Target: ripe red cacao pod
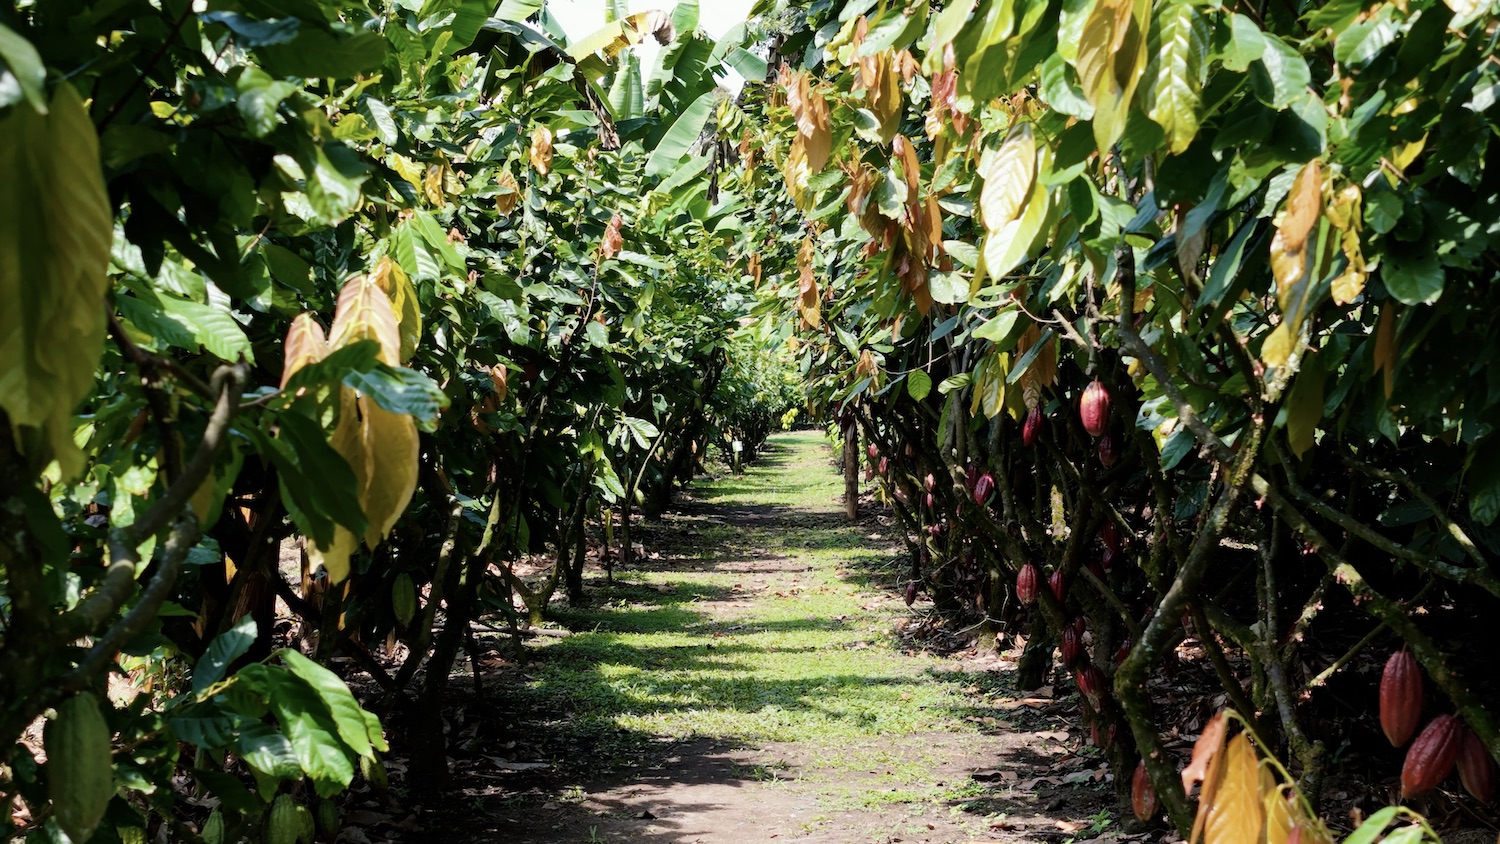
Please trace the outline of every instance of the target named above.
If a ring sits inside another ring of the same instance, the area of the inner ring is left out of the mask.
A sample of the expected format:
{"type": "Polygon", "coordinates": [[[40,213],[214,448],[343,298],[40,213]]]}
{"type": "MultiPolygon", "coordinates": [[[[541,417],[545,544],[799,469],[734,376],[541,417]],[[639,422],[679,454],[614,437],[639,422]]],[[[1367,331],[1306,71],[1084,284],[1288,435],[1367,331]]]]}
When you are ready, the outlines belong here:
{"type": "Polygon", "coordinates": [[[1127,640],[1121,642],[1114,656],[1114,662],[1117,667],[1122,664],[1129,654],[1131,649],[1131,643],[1127,640]]]}
{"type": "Polygon", "coordinates": [[[879,452],[877,446],[873,443],[867,444],[867,454],[870,459],[873,460],[879,457],[879,452]]]}
{"type": "Polygon", "coordinates": [[[1096,666],[1089,664],[1079,671],[1077,677],[1080,690],[1088,700],[1091,707],[1096,711],[1100,710],[1107,693],[1106,686],[1107,682],[1102,674],[1096,666]]]}
{"type": "Polygon", "coordinates": [[[907,443],[904,448],[905,456],[910,459],[916,457],[916,451],[913,445],[909,443],[907,443]]]}
{"type": "Polygon", "coordinates": [[[927,473],[924,479],[924,486],[927,492],[932,493],[935,489],[937,484],[935,476],[933,473],[927,473]]]}
{"type": "Polygon", "coordinates": [[[934,509],[935,503],[934,495],[930,492],[925,493],[924,502],[928,510],[934,509]]]}
{"type": "Polygon", "coordinates": [[[894,498],[903,505],[910,504],[909,497],[903,488],[898,486],[894,492],[894,498]]]}
{"type": "Polygon", "coordinates": [[[977,465],[971,463],[966,469],[966,477],[965,486],[966,490],[972,493],[977,483],[980,473],[977,465]]]}
{"type": "Polygon", "coordinates": [[[1143,760],[1138,765],[1132,777],[1132,806],[1135,816],[1143,823],[1148,822],[1157,815],[1159,807],[1159,802],[1143,760]]]}
{"type": "Polygon", "coordinates": [[[1038,597],[1040,576],[1038,568],[1033,563],[1025,563],[1017,574],[1016,589],[1018,599],[1024,605],[1030,605],[1035,603],[1038,597]]]}
{"type": "Polygon", "coordinates": [[[1083,657],[1083,648],[1078,635],[1070,625],[1063,629],[1060,651],[1062,660],[1065,666],[1071,667],[1079,662],[1083,657]]]}
{"type": "Polygon", "coordinates": [[[1023,445],[1030,448],[1035,444],[1040,434],[1044,418],[1040,406],[1035,404],[1029,411],[1023,423],[1022,434],[1023,445]]]}
{"type": "Polygon", "coordinates": [[[1066,580],[1063,574],[1060,570],[1055,570],[1049,577],[1048,584],[1052,592],[1059,603],[1066,603],[1067,585],[1066,580]]]}
{"type": "Polygon", "coordinates": [[[1494,795],[1496,775],[1496,764],[1486,751],[1483,744],[1473,732],[1465,728],[1462,732],[1457,758],[1457,766],[1462,784],[1469,793],[1482,803],[1488,803],[1494,795]]]}
{"type": "Polygon", "coordinates": [[[1398,747],[1405,745],[1415,732],[1420,719],[1423,702],[1423,682],[1420,667],[1411,652],[1403,648],[1390,656],[1384,668],[1379,691],[1379,711],[1382,730],[1393,746],[1398,747]]]}
{"type": "Polygon", "coordinates": [[[889,460],[885,457],[881,457],[879,463],[879,473],[883,476],[887,475],[889,470],[889,460]]]}
{"type": "Polygon", "coordinates": [[[1086,629],[1086,620],[1084,616],[1081,615],[1074,618],[1072,626],[1076,634],[1082,637],[1086,629]]]}
{"type": "Polygon", "coordinates": [[[1106,547],[1103,551],[1098,562],[1106,572],[1112,569],[1119,556],[1119,552],[1115,549],[1106,547]]]}
{"type": "Polygon", "coordinates": [[[1098,560],[1090,560],[1087,565],[1088,570],[1101,580],[1105,580],[1107,576],[1105,569],[1098,560]]]}
{"type": "Polygon", "coordinates": [[[1100,380],[1095,379],[1085,389],[1082,395],[1080,405],[1080,417],[1084,428],[1090,435],[1097,437],[1104,433],[1107,427],[1111,403],[1111,399],[1107,389],[1100,380]]]}
{"type": "Polygon", "coordinates": [[[1106,467],[1111,467],[1117,463],[1120,455],[1119,446],[1113,434],[1107,433],[1100,438],[1098,445],[1098,454],[1101,464],[1106,467]]]}
{"type": "Polygon", "coordinates": [[[1121,548],[1121,536],[1117,525],[1112,521],[1106,521],[1101,527],[1099,533],[1099,538],[1106,548],[1118,552],[1121,548]]]}
{"type": "Polygon", "coordinates": [[[918,585],[916,581],[911,581],[906,588],[904,598],[906,605],[909,607],[913,605],[918,595],[918,585]]]}
{"type": "Polygon", "coordinates": [[[1455,715],[1445,714],[1433,719],[1416,738],[1408,750],[1401,775],[1402,793],[1403,798],[1417,796],[1430,790],[1448,776],[1455,764],[1463,725],[1455,715]]]}
{"type": "Polygon", "coordinates": [[[973,496],[975,503],[982,504],[989,498],[994,489],[994,480],[991,474],[985,473],[978,477],[974,485],[973,496]]]}

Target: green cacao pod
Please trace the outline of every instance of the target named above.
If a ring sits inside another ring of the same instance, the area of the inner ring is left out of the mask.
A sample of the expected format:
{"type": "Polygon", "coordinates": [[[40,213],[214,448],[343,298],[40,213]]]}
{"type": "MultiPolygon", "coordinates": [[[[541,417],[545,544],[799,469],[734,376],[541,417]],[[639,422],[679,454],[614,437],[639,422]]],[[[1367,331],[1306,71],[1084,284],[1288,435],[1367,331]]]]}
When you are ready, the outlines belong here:
{"type": "Polygon", "coordinates": [[[139,827],[124,827],[118,829],[118,834],[122,844],[146,844],[146,835],[145,830],[139,827]]]}
{"type": "Polygon", "coordinates": [[[315,840],[317,831],[313,814],[306,807],[299,805],[296,808],[296,817],[298,824],[298,841],[310,844],[315,840]]]}
{"type": "Polygon", "coordinates": [[[388,787],[387,773],[383,764],[380,760],[372,755],[361,757],[360,762],[361,776],[367,781],[379,792],[384,792],[388,787]]]}
{"type": "Polygon", "coordinates": [[[341,828],[340,820],[337,806],[330,800],[325,799],[318,802],[316,818],[318,828],[327,839],[331,840],[336,837],[341,828]]]}
{"type": "Polygon", "coordinates": [[[218,809],[214,809],[203,825],[200,836],[206,844],[223,844],[225,833],[225,823],[222,815],[218,809]]]}
{"type": "Polygon", "coordinates": [[[44,743],[47,754],[48,784],[57,823],[73,842],[87,841],[102,817],[114,791],[110,734],[97,699],[87,691],[71,698],[59,706],[57,717],[47,723],[44,729],[44,743]]]}
{"type": "Polygon", "coordinates": [[[410,576],[405,573],[400,573],[392,584],[392,607],[395,615],[402,627],[408,626],[416,612],[416,598],[414,585],[410,576]]]}
{"type": "Polygon", "coordinates": [[[301,832],[301,822],[298,815],[299,805],[288,795],[283,794],[276,797],[267,813],[266,822],[266,844],[296,844],[301,832]]]}

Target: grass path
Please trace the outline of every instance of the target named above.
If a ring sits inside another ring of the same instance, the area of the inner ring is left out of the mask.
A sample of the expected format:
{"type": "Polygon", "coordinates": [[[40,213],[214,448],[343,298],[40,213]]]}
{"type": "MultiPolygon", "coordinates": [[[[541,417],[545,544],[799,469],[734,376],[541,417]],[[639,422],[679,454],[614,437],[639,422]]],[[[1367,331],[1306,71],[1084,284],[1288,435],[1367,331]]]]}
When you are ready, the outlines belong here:
{"type": "MultiPolygon", "coordinates": [[[[648,555],[639,567],[593,583],[594,606],[554,613],[574,635],[539,645],[503,694],[497,722],[520,725],[499,752],[513,758],[540,757],[548,767],[533,777],[502,777],[498,786],[469,790],[484,812],[471,840],[681,842],[944,842],[1042,840],[1057,833],[1055,819],[1090,809],[1098,800],[1080,793],[1073,811],[1013,786],[1023,777],[1076,761],[1066,734],[1029,722],[1023,731],[988,704],[1003,696],[1003,675],[963,670],[958,662],[898,649],[892,630],[910,613],[895,595],[893,539],[874,525],[850,526],[838,506],[841,484],[818,433],[775,437],[763,458],[742,475],[696,482],[681,511],[643,532],[648,555]]],[[[476,769],[507,760],[481,753],[476,769]]],[[[1024,710],[1027,721],[1047,720],[1046,714],[1024,710]]]]}

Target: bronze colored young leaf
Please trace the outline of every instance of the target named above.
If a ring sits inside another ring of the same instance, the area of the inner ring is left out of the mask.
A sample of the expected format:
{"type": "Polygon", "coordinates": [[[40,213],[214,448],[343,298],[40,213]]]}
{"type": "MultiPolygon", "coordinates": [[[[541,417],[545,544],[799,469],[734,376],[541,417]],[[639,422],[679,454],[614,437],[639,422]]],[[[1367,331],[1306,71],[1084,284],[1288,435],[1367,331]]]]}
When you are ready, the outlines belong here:
{"type": "Polygon", "coordinates": [[[623,245],[623,240],[621,232],[623,221],[622,217],[617,213],[611,218],[601,239],[600,252],[603,259],[612,259],[620,253],[623,245]]]}
{"type": "Polygon", "coordinates": [[[1221,711],[1214,716],[1204,727],[1194,746],[1189,764],[1181,771],[1181,778],[1184,791],[1190,793],[1194,785],[1206,779],[1210,764],[1216,758],[1223,746],[1227,725],[1225,713],[1221,711]]]}
{"type": "Polygon", "coordinates": [[[799,294],[797,307],[805,327],[816,329],[821,325],[820,297],[812,265],[814,248],[811,238],[805,238],[798,255],[799,279],[799,294]]]}
{"type": "Polygon", "coordinates": [[[284,363],[280,385],[283,389],[292,376],[303,367],[322,360],[328,352],[328,344],[324,329],[312,314],[304,313],[298,315],[293,321],[284,344],[284,363]]]}
{"type": "Polygon", "coordinates": [[[529,161],[538,174],[544,177],[550,173],[553,154],[553,134],[547,126],[538,125],[532,130],[529,152],[529,161]]]}
{"type": "Polygon", "coordinates": [[[113,215],[99,163],[99,144],[92,120],[71,83],[59,83],[46,116],[27,105],[14,106],[0,124],[0,222],[0,404],[14,427],[41,427],[65,477],[73,477],[82,466],[82,456],[73,441],[72,411],[92,388],[105,337],[106,272],[114,232],[113,215]]]}
{"type": "Polygon", "coordinates": [[[329,332],[329,347],[335,350],[355,341],[367,339],[375,340],[380,346],[379,360],[391,366],[400,365],[402,348],[400,324],[393,309],[391,300],[371,276],[357,276],[348,281],[340,293],[334,319],[329,332]]]}

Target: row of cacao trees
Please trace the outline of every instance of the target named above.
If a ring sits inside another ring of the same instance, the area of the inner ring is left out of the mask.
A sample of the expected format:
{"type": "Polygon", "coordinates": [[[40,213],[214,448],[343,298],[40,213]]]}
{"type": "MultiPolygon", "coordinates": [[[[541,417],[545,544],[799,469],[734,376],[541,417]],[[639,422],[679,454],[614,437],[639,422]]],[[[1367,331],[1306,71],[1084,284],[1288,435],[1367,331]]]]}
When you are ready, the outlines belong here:
{"type": "Polygon", "coordinates": [[[388,725],[406,725],[413,787],[441,787],[447,771],[442,709],[453,663],[475,644],[470,621],[487,612],[514,626],[537,621],[558,589],[580,601],[590,532],[630,557],[632,513],[660,513],[716,443],[757,446],[801,395],[773,358],[735,332],[754,299],[737,250],[747,199],[716,178],[723,156],[698,139],[728,100],[715,81],[730,66],[757,73],[742,27],[720,44],[700,33],[696,2],[633,16],[613,7],[603,30],[571,43],[539,0],[396,0],[374,2],[251,0],[0,3],[0,690],[0,832],[40,841],[291,840],[337,831],[332,798],[361,774],[379,785],[388,725]],[[283,648],[275,629],[278,600],[299,617],[302,648],[283,648]],[[365,675],[362,702],[328,666],[335,658],[365,675]],[[649,37],[662,45],[645,73],[633,47],[649,37]]]}
{"type": "MultiPolygon", "coordinates": [[[[1195,825],[1182,764],[1165,745],[1176,716],[1153,705],[1187,637],[1196,640],[1219,694],[1255,724],[1264,752],[1282,756],[1296,782],[1312,800],[1293,809],[1306,818],[1341,746],[1382,747],[1376,714],[1426,728],[1409,751],[1375,751],[1366,775],[1425,791],[1444,781],[1466,746],[1464,785],[1486,802],[1500,748],[1500,677],[1480,647],[1500,597],[1500,374],[1497,122],[1499,20],[1487,1],[1435,0],[1369,6],[1348,0],[1261,4],[1210,0],[852,0],[808,6],[767,0],[757,9],[777,24],[770,79],[745,107],[759,117],[740,139],[746,177],[784,183],[787,194],[759,231],[778,272],[764,335],[797,351],[812,391],[883,490],[909,541],[911,590],[928,592],[938,608],[1026,638],[1018,678],[1029,689],[1059,671],[1082,691],[1082,717],[1124,785],[1150,790],[1181,835],[1195,825]],[[1398,676],[1382,697],[1380,667],[1395,650],[1398,676]]],[[[1257,820],[1218,839],[1263,840],[1257,820]]]]}

